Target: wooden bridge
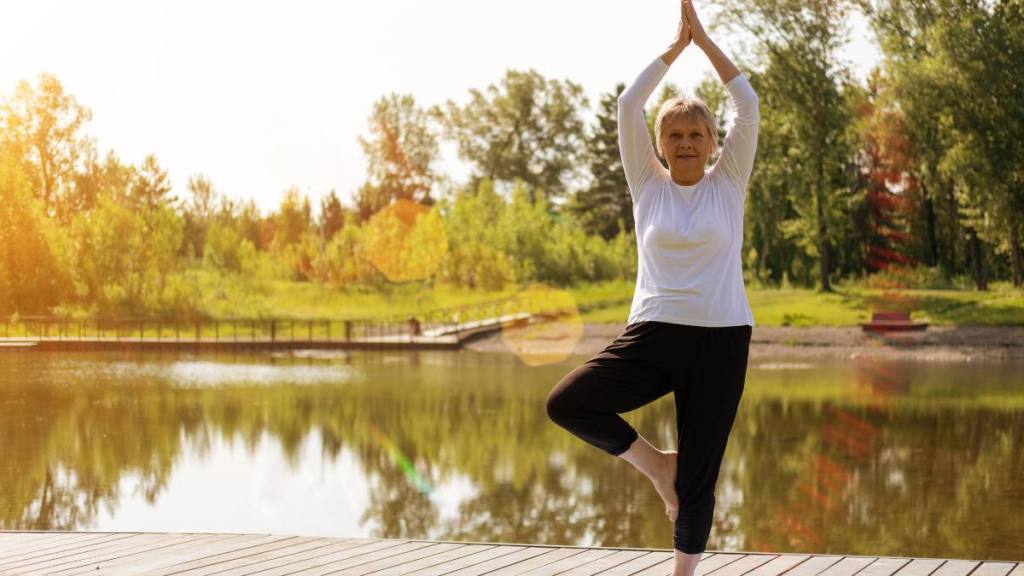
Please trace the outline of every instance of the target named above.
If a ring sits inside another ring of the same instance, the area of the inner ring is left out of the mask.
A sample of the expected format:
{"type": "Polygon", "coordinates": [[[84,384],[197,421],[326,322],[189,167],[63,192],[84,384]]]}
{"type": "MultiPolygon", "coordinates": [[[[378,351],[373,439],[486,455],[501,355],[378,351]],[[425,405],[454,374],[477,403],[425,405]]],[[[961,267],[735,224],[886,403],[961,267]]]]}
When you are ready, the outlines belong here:
{"type": "Polygon", "coordinates": [[[520,298],[512,298],[432,311],[411,316],[364,319],[287,319],[265,318],[241,319],[200,319],[183,321],[137,318],[81,320],[52,317],[27,317],[0,319],[0,350],[77,351],[113,350],[215,351],[313,349],[452,349],[461,347],[465,341],[513,325],[527,324],[557,314],[520,298]]]}
{"type": "MultiPolygon", "coordinates": [[[[7,575],[183,575],[282,575],[465,576],[489,575],[496,576],[669,576],[673,570],[672,550],[457,542],[392,539],[304,537],[246,534],[66,532],[0,532],[0,574],[7,575]]],[[[706,551],[695,574],[701,576],[1024,576],[1024,566],[1021,562],[953,559],[706,551]]]]}

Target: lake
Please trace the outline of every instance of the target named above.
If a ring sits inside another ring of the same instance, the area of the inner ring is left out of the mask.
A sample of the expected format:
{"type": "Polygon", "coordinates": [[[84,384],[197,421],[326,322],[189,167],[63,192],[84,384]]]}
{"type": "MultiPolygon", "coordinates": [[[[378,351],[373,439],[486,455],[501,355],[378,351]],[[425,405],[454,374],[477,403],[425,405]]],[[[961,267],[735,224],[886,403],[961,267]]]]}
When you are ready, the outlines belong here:
{"type": "MultiPolygon", "coordinates": [[[[661,502],[645,478],[626,463],[582,442],[548,420],[544,403],[551,386],[587,357],[532,368],[512,354],[437,351],[228,355],[0,353],[0,529],[235,532],[663,548],[672,548],[672,531],[661,502]]],[[[743,398],[719,477],[715,521],[708,550],[795,552],[1020,560],[1024,554],[1024,364],[850,360],[751,360],[743,398]]],[[[663,450],[675,447],[674,405],[670,396],[623,416],[663,450]]]]}

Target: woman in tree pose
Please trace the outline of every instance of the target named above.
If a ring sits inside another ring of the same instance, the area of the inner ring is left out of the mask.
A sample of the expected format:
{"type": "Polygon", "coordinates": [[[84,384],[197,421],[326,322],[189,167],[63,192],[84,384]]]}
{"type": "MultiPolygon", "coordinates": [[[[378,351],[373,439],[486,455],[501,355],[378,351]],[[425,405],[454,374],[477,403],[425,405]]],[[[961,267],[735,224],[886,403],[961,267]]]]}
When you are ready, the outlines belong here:
{"type": "Polygon", "coordinates": [[[709,537],[715,502],[715,488],[722,459],[743,390],[753,318],[746,295],[741,266],[745,195],[756,151],[759,118],[758,97],[745,77],[705,32],[690,0],[682,0],[680,21],[676,38],[662,55],[647,66],[618,99],[618,131],[620,151],[634,211],[639,256],[637,281],[626,330],[601,352],[565,376],[548,395],[547,412],[553,421],[587,442],[629,462],[650,479],[674,525],[675,576],[692,576],[709,537]],[[655,155],[643,115],[645,103],[677,57],[691,42],[706,54],[730,94],[737,116],[724,141],[719,159],[705,172],[705,167],[716,146],[716,119],[701,100],[681,98],[670,100],[661,108],[656,121],[656,151],[669,164],[666,171],[655,155]],[[649,403],[670,392],[674,393],[677,418],[677,451],[660,451],[618,415],[649,403]]]}

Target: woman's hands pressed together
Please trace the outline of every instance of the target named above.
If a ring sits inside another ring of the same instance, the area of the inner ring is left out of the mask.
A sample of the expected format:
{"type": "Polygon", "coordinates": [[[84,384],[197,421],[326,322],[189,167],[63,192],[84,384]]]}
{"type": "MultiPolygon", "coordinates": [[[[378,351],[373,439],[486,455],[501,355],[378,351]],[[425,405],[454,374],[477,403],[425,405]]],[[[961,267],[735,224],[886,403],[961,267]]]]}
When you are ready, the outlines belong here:
{"type": "Polygon", "coordinates": [[[672,46],[681,50],[687,46],[693,38],[686,13],[686,6],[687,2],[684,0],[680,0],[680,19],[678,27],[677,34],[672,46]]]}
{"type": "Polygon", "coordinates": [[[734,64],[708,36],[699,18],[693,5],[693,0],[680,0],[680,21],[675,39],[661,58],[666,65],[671,66],[686,46],[692,43],[696,45],[706,54],[722,81],[727,84],[740,73],[734,64]]]}
{"type": "Polygon", "coordinates": [[[708,41],[708,37],[705,30],[696,13],[692,0],[681,0],[683,18],[687,26],[690,37],[695,44],[699,47],[704,47],[708,41]]]}

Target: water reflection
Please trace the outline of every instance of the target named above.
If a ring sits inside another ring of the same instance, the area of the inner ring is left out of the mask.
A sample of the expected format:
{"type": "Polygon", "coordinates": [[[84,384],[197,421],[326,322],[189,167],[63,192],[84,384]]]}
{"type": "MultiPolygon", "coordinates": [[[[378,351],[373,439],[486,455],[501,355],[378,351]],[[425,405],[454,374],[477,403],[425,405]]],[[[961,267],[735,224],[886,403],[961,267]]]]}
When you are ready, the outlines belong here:
{"type": "MultiPolygon", "coordinates": [[[[671,530],[655,494],[636,471],[548,422],[543,406],[549,387],[582,359],[530,368],[512,355],[436,352],[393,352],[328,355],[212,357],[4,353],[0,358],[0,527],[10,529],[228,531],[670,548],[671,530]]],[[[1019,364],[960,365],[858,360],[826,362],[752,362],[743,399],[721,471],[711,549],[1008,559],[1024,558],[1024,448],[1024,397],[1019,364]]],[[[624,416],[649,438],[665,448],[674,446],[674,407],[668,397],[624,416]]]]}

